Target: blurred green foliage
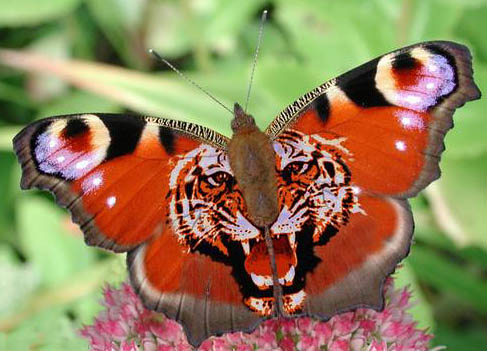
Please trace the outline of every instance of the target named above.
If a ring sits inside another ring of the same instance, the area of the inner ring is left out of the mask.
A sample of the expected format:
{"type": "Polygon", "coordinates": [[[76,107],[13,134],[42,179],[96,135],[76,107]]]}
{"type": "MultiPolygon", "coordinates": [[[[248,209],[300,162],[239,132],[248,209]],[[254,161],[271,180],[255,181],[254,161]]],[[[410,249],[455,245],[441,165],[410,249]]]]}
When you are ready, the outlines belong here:
{"type": "MultiPolygon", "coordinates": [[[[147,48],[153,48],[228,105],[244,99],[261,12],[265,7],[270,11],[249,109],[264,128],[278,112],[300,95],[327,80],[383,53],[414,42],[438,39],[460,41],[473,51],[475,78],[482,91],[487,85],[487,46],[486,33],[487,1],[483,0],[278,0],[262,1],[194,0],[174,1],[140,0],[0,0],[0,47],[14,50],[0,52],[0,350],[86,350],[86,344],[75,333],[81,323],[88,323],[99,310],[100,288],[104,282],[118,282],[126,278],[123,258],[84,246],[80,232],[70,223],[68,214],[54,204],[51,196],[38,192],[19,192],[20,170],[11,150],[11,139],[22,126],[40,117],[79,112],[136,112],[195,121],[230,135],[228,113],[147,54],[147,48]]],[[[400,284],[412,284],[417,304],[413,311],[420,326],[429,328],[437,335],[432,344],[446,345],[457,351],[483,350],[487,342],[487,106],[485,98],[462,107],[455,115],[456,127],[446,137],[446,150],[441,163],[443,176],[412,202],[416,223],[415,241],[412,252],[396,275],[400,284]]]]}

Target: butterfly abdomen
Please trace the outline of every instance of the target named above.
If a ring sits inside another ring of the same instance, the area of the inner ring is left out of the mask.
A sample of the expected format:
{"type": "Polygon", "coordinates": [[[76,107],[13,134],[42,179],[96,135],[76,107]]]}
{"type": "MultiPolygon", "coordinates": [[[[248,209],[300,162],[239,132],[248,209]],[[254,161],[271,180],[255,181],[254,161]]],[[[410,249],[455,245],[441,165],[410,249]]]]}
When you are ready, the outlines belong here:
{"type": "Polygon", "coordinates": [[[237,103],[235,106],[235,118],[232,122],[232,126],[234,134],[228,145],[228,150],[229,162],[238,185],[242,192],[248,213],[249,219],[256,225],[262,227],[270,226],[275,220],[279,212],[277,194],[277,187],[275,165],[275,155],[270,138],[266,134],[259,130],[251,116],[244,113],[244,112],[237,103]]]}

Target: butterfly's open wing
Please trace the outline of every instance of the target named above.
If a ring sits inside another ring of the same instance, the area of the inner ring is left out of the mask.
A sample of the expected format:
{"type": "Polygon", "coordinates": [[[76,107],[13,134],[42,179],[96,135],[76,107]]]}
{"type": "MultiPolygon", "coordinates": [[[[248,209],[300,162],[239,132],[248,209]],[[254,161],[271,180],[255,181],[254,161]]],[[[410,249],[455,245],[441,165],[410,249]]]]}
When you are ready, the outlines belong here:
{"type": "Polygon", "coordinates": [[[452,115],[455,109],[466,102],[481,97],[472,77],[471,57],[467,48],[459,44],[438,41],[417,44],[386,54],[318,87],[305,95],[281,112],[265,131],[273,139],[278,158],[277,168],[280,173],[280,196],[284,211],[289,212],[274,224],[274,233],[295,233],[297,262],[295,281],[284,288],[285,296],[300,293],[302,297],[299,312],[327,318],[337,312],[364,305],[378,308],[382,307],[381,285],[385,278],[408,253],[413,229],[412,216],[407,201],[439,176],[439,162],[445,133],[453,126],[452,115]],[[296,227],[291,231],[285,221],[293,216],[296,227]]]}
{"type": "Polygon", "coordinates": [[[261,318],[243,304],[244,297],[237,281],[232,274],[225,242],[207,230],[224,209],[214,207],[221,204],[214,197],[218,190],[222,193],[222,181],[228,182],[232,174],[225,160],[226,138],[211,130],[191,123],[159,118],[103,114],[84,114],[49,118],[29,125],[14,138],[14,148],[23,169],[21,184],[22,188],[39,188],[54,192],[57,203],[70,210],[74,221],[80,226],[88,244],[118,252],[128,252],[128,263],[133,284],[146,305],[182,322],[192,343],[196,344],[208,336],[221,332],[253,328],[261,318]],[[207,253],[217,251],[218,261],[210,260],[207,253]]]}

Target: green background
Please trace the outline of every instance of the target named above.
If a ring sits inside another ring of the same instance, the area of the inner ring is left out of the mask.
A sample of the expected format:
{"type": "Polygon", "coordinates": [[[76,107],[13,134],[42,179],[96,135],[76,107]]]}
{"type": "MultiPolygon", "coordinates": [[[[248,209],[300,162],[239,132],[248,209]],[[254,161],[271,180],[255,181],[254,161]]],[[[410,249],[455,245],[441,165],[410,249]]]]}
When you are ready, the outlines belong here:
{"type": "MultiPolygon", "coordinates": [[[[197,0],[177,1],[131,0],[0,0],[0,350],[86,350],[88,344],[75,335],[81,323],[90,323],[101,308],[98,304],[104,282],[116,283],[125,279],[124,258],[84,246],[80,232],[70,222],[68,213],[55,205],[50,195],[36,191],[21,192],[19,188],[20,170],[11,149],[11,138],[26,124],[40,117],[79,112],[133,112],[195,121],[230,136],[230,114],[147,54],[147,48],[153,48],[230,107],[236,101],[244,103],[261,10],[268,9],[269,13],[249,109],[264,128],[279,111],[305,92],[333,77],[390,50],[424,40],[453,40],[469,45],[474,57],[474,78],[482,91],[487,85],[487,1],[483,0],[289,0],[259,1],[197,0]]],[[[483,350],[487,342],[487,106],[486,98],[466,105],[455,114],[455,127],[446,138],[446,150],[441,161],[442,177],[412,201],[416,224],[413,250],[396,275],[400,285],[411,284],[416,305],[413,311],[418,324],[436,334],[432,345],[447,345],[451,351],[483,350]]]]}

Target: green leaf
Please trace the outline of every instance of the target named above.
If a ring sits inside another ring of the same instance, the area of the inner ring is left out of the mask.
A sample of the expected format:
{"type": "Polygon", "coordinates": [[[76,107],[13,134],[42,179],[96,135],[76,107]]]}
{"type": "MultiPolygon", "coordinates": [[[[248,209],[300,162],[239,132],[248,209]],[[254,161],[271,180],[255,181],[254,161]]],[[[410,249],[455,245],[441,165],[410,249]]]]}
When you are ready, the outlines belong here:
{"type": "Polygon", "coordinates": [[[146,42],[147,48],[151,48],[161,53],[166,58],[172,58],[179,57],[191,51],[193,47],[192,34],[195,31],[196,21],[188,19],[189,15],[188,10],[175,2],[154,2],[151,6],[150,13],[147,14],[147,27],[146,42]]]}
{"type": "Polygon", "coordinates": [[[414,272],[408,263],[407,258],[396,271],[394,274],[395,287],[399,288],[409,286],[410,290],[412,293],[412,301],[413,305],[409,310],[412,315],[414,320],[418,323],[418,328],[425,328],[434,329],[435,323],[433,316],[432,309],[430,305],[423,294],[415,276],[414,272]]]}
{"type": "Polygon", "coordinates": [[[73,302],[69,309],[76,316],[76,320],[81,324],[85,324],[92,323],[95,316],[103,310],[103,308],[100,304],[100,300],[102,297],[101,293],[101,289],[96,289],[96,290],[87,295],[83,296],[83,298],[76,300],[78,301],[73,302]]]}
{"type": "Polygon", "coordinates": [[[102,112],[113,113],[122,112],[122,110],[118,104],[108,99],[88,92],[76,90],[77,91],[72,91],[46,104],[41,108],[39,110],[38,116],[43,117],[77,113],[85,113],[102,112]]]}
{"type": "MultiPolygon", "coordinates": [[[[230,40],[235,39],[238,33],[248,26],[251,18],[255,11],[257,11],[264,2],[261,0],[252,0],[233,2],[223,0],[219,0],[217,6],[211,16],[206,15],[201,27],[204,35],[203,38],[209,42],[216,43],[226,40],[230,40]]],[[[194,33],[194,39],[201,40],[198,32],[194,33]]]]}
{"type": "MultiPolygon", "coordinates": [[[[13,208],[12,203],[13,191],[14,187],[16,188],[19,184],[13,184],[13,168],[17,166],[13,154],[9,152],[0,151],[0,187],[3,191],[2,197],[2,201],[0,201],[0,240],[10,240],[9,235],[12,230],[13,221],[12,220],[13,208]]],[[[0,128],[0,137],[2,133],[2,128],[0,128]]]]}
{"type": "MultiPolygon", "coordinates": [[[[66,82],[65,82],[54,76],[40,73],[29,75],[27,89],[30,98],[35,101],[45,101],[62,94],[67,90],[66,82]]],[[[48,55],[53,58],[64,59],[68,57],[69,53],[69,41],[65,31],[59,29],[46,35],[40,37],[29,45],[28,50],[36,53],[48,55]]]]}
{"type": "MultiPolygon", "coordinates": [[[[462,17],[455,28],[455,33],[467,42],[472,50],[476,59],[480,59],[483,64],[487,63],[487,43],[485,39],[484,30],[478,30],[483,25],[485,29],[484,21],[487,15],[487,1],[483,0],[484,6],[477,8],[469,9],[463,12],[462,17]]],[[[473,63],[477,63],[475,59],[473,63]]],[[[483,76],[485,80],[485,72],[483,76]]],[[[481,86],[485,87],[485,83],[481,86]]]]}
{"type": "Polygon", "coordinates": [[[456,159],[444,157],[441,164],[442,170],[442,178],[430,187],[427,192],[438,225],[454,240],[460,245],[477,245],[487,250],[487,242],[485,234],[487,233],[487,223],[484,218],[487,211],[487,184],[486,180],[487,170],[487,153],[475,158],[456,159]]]}
{"type": "Polygon", "coordinates": [[[474,246],[459,247],[458,243],[444,233],[440,232],[429,209],[419,210],[413,207],[413,210],[415,222],[415,231],[414,236],[416,241],[421,241],[443,252],[448,252],[454,255],[462,258],[473,266],[478,264],[478,269],[487,269],[487,250],[483,249],[482,247],[474,246]]]}
{"type": "Polygon", "coordinates": [[[433,340],[434,345],[441,346],[446,345],[448,350],[475,351],[479,351],[483,350],[485,345],[487,345],[487,335],[485,327],[485,324],[478,323],[477,325],[468,325],[469,323],[455,327],[450,326],[445,323],[440,323],[434,331],[435,337],[433,340]]]}
{"type": "Polygon", "coordinates": [[[356,66],[390,50],[393,49],[396,29],[393,18],[383,16],[379,22],[375,18],[385,9],[375,3],[359,1],[339,2],[293,1],[281,1],[277,19],[280,25],[284,27],[290,39],[290,50],[295,51],[299,60],[307,66],[311,67],[321,74],[325,72],[332,77],[349,70],[356,66]]]}
{"type": "Polygon", "coordinates": [[[11,151],[13,150],[12,143],[13,137],[19,132],[21,128],[19,127],[0,127],[0,151],[11,151]]]}
{"type": "Polygon", "coordinates": [[[39,351],[84,351],[88,349],[87,342],[76,334],[76,328],[66,315],[61,307],[53,307],[47,310],[44,310],[23,323],[22,325],[6,336],[6,346],[5,350],[26,351],[38,350],[39,351]]]}
{"type": "Polygon", "coordinates": [[[487,0],[435,0],[441,3],[443,3],[447,5],[454,5],[458,6],[459,5],[463,7],[470,7],[476,9],[484,5],[484,6],[487,5],[487,0]]]}
{"type": "Polygon", "coordinates": [[[411,21],[410,26],[412,35],[408,38],[413,42],[427,40],[433,40],[442,39],[446,36],[451,37],[456,24],[458,23],[461,17],[463,6],[459,3],[443,3],[437,0],[418,0],[414,1],[410,1],[412,9],[411,21]],[[421,27],[421,31],[417,29],[421,27]]]}
{"type": "Polygon", "coordinates": [[[99,296],[102,286],[107,283],[112,284],[119,283],[126,278],[126,270],[124,262],[124,272],[120,273],[120,261],[117,257],[124,257],[122,255],[102,260],[79,272],[75,273],[60,284],[44,288],[37,289],[35,294],[30,295],[21,301],[12,312],[0,317],[0,330],[12,330],[39,313],[53,309],[61,309],[65,311],[69,311],[74,318],[79,322],[91,322],[94,313],[99,311],[99,305],[95,299],[95,295],[99,296]]]}
{"type": "MultiPolygon", "coordinates": [[[[229,113],[216,105],[213,101],[178,76],[172,74],[157,75],[153,73],[145,74],[117,67],[99,64],[75,61],[59,61],[38,55],[7,50],[0,50],[0,62],[10,66],[25,69],[32,72],[41,72],[57,76],[83,89],[105,97],[119,103],[120,105],[145,114],[195,122],[214,129],[227,135],[231,135],[229,119],[229,113]]],[[[228,93],[219,98],[226,106],[233,106],[236,97],[228,97],[228,93]]],[[[230,80],[225,84],[231,84],[230,80]]]]}
{"type": "Polygon", "coordinates": [[[249,108],[261,129],[265,129],[278,114],[283,109],[305,93],[333,77],[324,75],[325,70],[321,70],[319,75],[316,70],[294,63],[280,63],[273,57],[262,58],[259,64],[258,71],[256,76],[250,101],[249,108]],[[281,88],[286,86],[286,89],[281,88]]]}
{"type": "Polygon", "coordinates": [[[487,270],[487,250],[483,249],[479,247],[471,246],[472,247],[467,247],[460,250],[459,255],[469,262],[471,262],[477,264],[481,267],[481,269],[487,270]]]}
{"type": "Polygon", "coordinates": [[[29,107],[33,107],[29,97],[25,89],[0,81],[0,99],[1,99],[13,102],[21,106],[29,107]]]}
{"type": "Polygon", "coordinates": [[[50,0],[46,1],[32,0],[17,0],[13,1],[7,0],[0,0],[0,26],[21,26],[34,25],[55,19],[71,12],[77,7],[81,0],[50,0]]]}
{"type": "Polygon", "coordinates": [[[25,300],[34,290],[38,286],[40,279],[39,275],[35,272],[30,264],[21,264],[16,260],[10,247],[6,246],[0,246],[0,275],[3,279],[0,279],[0,315],[5,314],[15,308],[25,300]]]}
{"type": "Polygon", "coordinates": [[[464,24],[468,24],[464,27],[470,27],[470,31],[476,31],[478,36],[481,31],[477,31],[481,21],[477,20],[484,17],[473,18],[468,14],[481,12],[482,6],[486,4],[486,0],[404,0],[402,12],[408,32],[408,42],[415,42],[429,40],[451,40],[458,41],[458,34],[462,32],[464,24]]]}
{"type": "Polygon", "coordinates": [[[118,53],[128,66],[142,68],[144,65],[139,56],[141,50],[145,56],[145,48],[136,46],[142,41],[138,32],[138,26],[142,24],[141,22],[145,20],[142,16],[146,2],[142,1],[106,0],[101,1],[95,0],[87,0],[86,2],[90,11],[108,39],[118,53]]]}
{"type": "MultiPolygon", "coordinates": [[[[147,47],[153,48],[161,52],[164,57],[178,57],[194,50],[196,63],[201,68],[208,68],[208,63],[212,49],[220,53],[234,52],[238,44],[238,35],[246,31],[253,15],[263,4],[262,0],[233,1],[217,0],[204,3],[190,3],[182,6],[176,2],[156,2],[151,5],[150,10],[147,14],[147,47]]],[[[252,46],[254,46],[256,37],[253,37],[254,42],[252,46]]]]}
{"type": "Polygon", "coordinates": [[[95,251],[84,244],[81,235],[74,235],[63,228],[63,222],[68,223],[69,219],[63,211],[49,201],[26,193],[17,200],[18,225],[20,238],[24,254],[41,275],[43,284],[47,286],[58,284],[68,278],[74,273],[87,267],[94,261],[95,251]]]}
{"type": "MultiPolygon", "coordinates": [[[[120,254],[114,254],[107,260],[105,260],[93,266],[88,270],[77,277],[78,284],[84,286],[93,282],[104,285],[108,284],[112,286],[117,286],[127,280],[128,272],[127,274],[126,255],[120,254]]],[[[75,300],[69,308],[73,311],[76,316],[79,323],[82,324],[92,323],[95,315],[102,310],[102,306],[100,305],[101,293],[102,291],[100,286],[81,299],[75,300]]]]}
{"type": "Polygon", "coordinates": [[[415,244],[410,255],[407,260],[413,269],[418,279],[425,282],[439,290],[447,291],[454,295],[465,303],[473,307],[483,314],[487,314],[487,299],[484,298],[487,296],[487,284],[479,278],[474,275],[467,272],[460,266],[450,261],[445,257],[430,249],[416,245],[415,244]]]}
{"type": "MultiPolygon", "coordinates": [[[[454,116],[455,126],[447,135],[445,143],[446,145],[446,151],[444,157],[449,158],[463,159],[468,158],[476,158],[487,153],[487,140],[486,136],[487,126],[487,120],[486,116],[487,106],[487,99],[481,98],[482,99],[470,102],[456,111],[454,116]]],[[[480,89],[487,86],[487,65],[476,64],[474,68],[474,80],[480,89]]]]}

